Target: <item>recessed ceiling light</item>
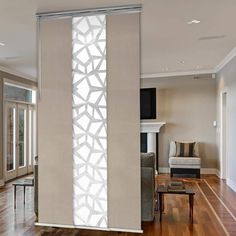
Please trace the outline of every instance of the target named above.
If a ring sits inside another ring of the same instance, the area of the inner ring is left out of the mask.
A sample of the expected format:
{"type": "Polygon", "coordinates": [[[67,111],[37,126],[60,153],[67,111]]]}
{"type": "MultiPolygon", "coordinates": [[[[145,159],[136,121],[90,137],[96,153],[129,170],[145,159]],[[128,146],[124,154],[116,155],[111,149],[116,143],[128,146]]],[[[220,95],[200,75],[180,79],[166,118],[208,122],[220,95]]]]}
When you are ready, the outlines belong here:
{"type": "Polygon", "coordinates": [[[188,22],[186,23],[188,24],[199,24],[201,22],[198,20],[192,20],[188,22]]]}
{"type": "Polygon", "coordinates": [[[0,46],[5,46],[5,43],[1,42],[0,41],[0,46]]]}
{"type": "Polygon", "coordinates": [[[186,61],[180,60],[179,63],[184,64],[185,62],[186,61]]]}

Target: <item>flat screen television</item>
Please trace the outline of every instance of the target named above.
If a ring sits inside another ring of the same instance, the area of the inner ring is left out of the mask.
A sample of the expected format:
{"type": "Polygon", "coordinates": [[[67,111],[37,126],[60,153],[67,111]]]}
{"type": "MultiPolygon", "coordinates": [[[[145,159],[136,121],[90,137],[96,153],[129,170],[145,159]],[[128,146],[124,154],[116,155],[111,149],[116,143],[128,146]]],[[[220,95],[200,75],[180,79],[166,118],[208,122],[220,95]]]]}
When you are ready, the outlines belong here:
{"type": "Polygon", "coordinates": [[[141,89],[140,94],[140,118],[143,119],[156,119],[156,88],[144,88],[146,89],[141,89]]]}

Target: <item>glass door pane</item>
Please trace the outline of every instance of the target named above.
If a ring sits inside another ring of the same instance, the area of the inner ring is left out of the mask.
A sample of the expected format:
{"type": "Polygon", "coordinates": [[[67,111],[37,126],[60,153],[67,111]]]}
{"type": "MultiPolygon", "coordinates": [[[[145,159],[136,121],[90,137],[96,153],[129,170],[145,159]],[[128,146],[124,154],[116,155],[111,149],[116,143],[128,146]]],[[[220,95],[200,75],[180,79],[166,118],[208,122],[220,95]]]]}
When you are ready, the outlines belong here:
{"type": "Polygon", "coordinates": [[[33,161],[34,159],[37,155],[37,115],[35,107],[32,112],[33,112],[32,115],[32,129],[33,135],[32,133],[33,140],[32,144],[33,148],[33,161]]]}
{"type": "Polygon", "coordinates": [[[6,149],[7,153],[7,160],[6,167],[7,171],[10,171],[15,170],[16,166],[15,160],[16,154],[16,138],[15,140],[16,125],[15,120],[16,122],[15,116],[16,118],[16,108],[14,107],[8,106],[7,109],[7,117],[6,121],[7,125],[6,129],[7,139],[7,145],[6,149]]]}
{"type": "MultiPolygon", "coordinates": [[[[28,156],[29,151],[30,147],[28,147],[29,139],[29,132],[30,132],[28,128],[29,124],[28,120],[29,116],[28,111],[28,106],[23,104],[19,104],[10,102],[6,102],[5,111],[5,121],[4,125],[5,129],[5,160],[6,180],[14,179],[15,178],[27,174],[27,171],[32,172],[32,158],[31,161],[31,165],[30,167],[28,156]]],[[[29,145],[32,147],[32,138],[29,145]]],[[[32,118],[31,119],[31,125],[32,123],[32,118]]],[[[31,131],[32,133],[32,128],[31,131]]],[[[31,115],[32,116],[32,112],[31,115]]]]}
{"type": "Polygon", "coordinates": [[[28,148],[28,173],[31,173],[33,170],[33,166],[34,162],[33,161],[36,155],[37,155],[36,152],[36,111],[35,106],[29,106],[28,109],[28,144],[27,142],[28,148]]]}
{"type": "Polygon", "coordinates": [[[31,108],[29,108],[28,119],[28,132],[29,130],[28,135],[29,135],[28,138],[29,136],[28,141],[28,165],[31,166],[32,164],[32,112],[31,108]]]}
{"type": "Polygon", "coordinates": [[[19,167],[23,167],[26,166],[26,140],[27,136],[26,129],[26,111],[28,111],[24,108],[19,107],[18,112],[18,137],[19,157],[19,167]]]}

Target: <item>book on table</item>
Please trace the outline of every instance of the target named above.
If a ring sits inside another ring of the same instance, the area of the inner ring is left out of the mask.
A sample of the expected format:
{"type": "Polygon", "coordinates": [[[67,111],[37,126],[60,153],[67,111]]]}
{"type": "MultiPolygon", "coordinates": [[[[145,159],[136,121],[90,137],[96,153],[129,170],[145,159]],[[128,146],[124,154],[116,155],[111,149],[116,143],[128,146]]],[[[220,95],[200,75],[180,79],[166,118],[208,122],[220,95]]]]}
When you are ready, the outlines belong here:
{"type": "Polygon", "coordinates": [[[184,193],[185,189],[185,186],[183,182],[181,181],[170,181],[168,185],[168,191],[183,191],[184,193]]]}

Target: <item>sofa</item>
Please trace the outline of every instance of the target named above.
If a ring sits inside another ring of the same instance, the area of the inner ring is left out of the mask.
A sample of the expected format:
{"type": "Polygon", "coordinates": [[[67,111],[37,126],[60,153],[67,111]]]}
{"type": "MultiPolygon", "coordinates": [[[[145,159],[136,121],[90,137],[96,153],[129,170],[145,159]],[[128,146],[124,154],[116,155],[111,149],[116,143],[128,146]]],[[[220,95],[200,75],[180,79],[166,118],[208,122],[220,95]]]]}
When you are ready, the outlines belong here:
{"type": "Polygon", "coordinates": [[[199,146],[198,142],[191,141],[184,141],[180,142],[172,141],[170,143],[169,160],[169,164],[171,177],[172,177],[176,174],[179,174],[189,176],[195,176],[200,179],[201,158],[199,156],[199,146]],[[187,154],[190,149],[192,149],[191,154],[187,154]],[[187,151],[185,150],[183,149],[187,149],[187,151]],[[180,147],[181,144],[181,149],[180,147]],[[188,148],[183,148],[186,147],[188,148]]]}
{"type": "Polygon", "coordinates": [[[155,191],[156,187],[155,180],[155,153],[141,153],[141,217],[142,221],[152,221],[154,220],[155,202],[155,191]]]}

